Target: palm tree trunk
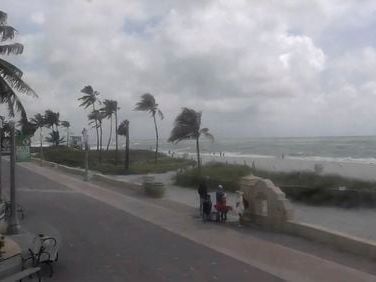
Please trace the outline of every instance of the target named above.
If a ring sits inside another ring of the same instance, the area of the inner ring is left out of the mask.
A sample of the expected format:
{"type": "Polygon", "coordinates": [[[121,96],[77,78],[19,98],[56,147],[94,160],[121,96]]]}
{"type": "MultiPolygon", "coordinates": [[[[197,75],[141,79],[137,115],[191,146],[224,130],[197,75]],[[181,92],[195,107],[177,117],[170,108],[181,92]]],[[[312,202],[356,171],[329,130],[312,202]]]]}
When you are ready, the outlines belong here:
{"type": "Polygon", "coordinates": [[[67,147],[69,147],[69,127],[67,127],[67,147]]]}
{"type": "Polygon", "coordinates": [[[197,160],[197,166],[199,175],[201,175],[201,163],[200,154],[199,139],[199,135],[196,139],[196,144],[197,160]]]}
{"type": "Polygon", "coordinates": [[[59,141],[60,137],[59,132],[58,125],[54,125],[56,126],[57,137],[58,137],[56,141],[56,146],[59,146],[59,141]]]}
{"type": "Polygon", "coordinates": [[[109,150],[109,146],[111,142],[112,136],[112,122],[113,124],[112,120],[112,116],[111,114],[110,121],[110,130],[109,139],[107,145],[107,151],[109,150]]]}
{"type": "Polygon", "coordinates": [[[118,127],[117,114],[117,110],[116,108],[115,115],[115,140],[116,144],[115,151],[115,163],[117,166],[118,162],[118,127]]]}
{"type": "Polygon", "coordinates": [[[43,161],[44,158],[43,153],[43,136],[42,127],[40,127],[40,157],[43,161]]]}
{"type": "Polygon", "coordinates": [[[128,171],[129,169],[129,162],[130,164],[129,155],[129,122],[126,128],[126,137],[125,154],[125,170],[128,171]]]}
{"type": "Polygon", "coordinates": [[[156,121],[155,114],[153,114],[154,126],[155,126],[156,140],[155,158],[155,163],[157,163],[158,153],[158,147],[159,143],[158,140],[159,142],[158,130],[156,121]]]}
{"type": "MultiPolygon", "coordinates": [[[[99,137],[98,126],[98,122],[96,118],[95,120],[96,136],[97,149],[97,153],[99,150],[99,137]]],[[[95,106],[93,103],[93,111],[95,111],[95,106]]]]}
{"type": "Polygon", "coordinates": [[[100,133],[100,140],[99,144],[100,143],[99,157],[99,161],[101,164],[102,160],[102,137],[103,135],[102,124],[100,121],[99,125],[100,133]]]}

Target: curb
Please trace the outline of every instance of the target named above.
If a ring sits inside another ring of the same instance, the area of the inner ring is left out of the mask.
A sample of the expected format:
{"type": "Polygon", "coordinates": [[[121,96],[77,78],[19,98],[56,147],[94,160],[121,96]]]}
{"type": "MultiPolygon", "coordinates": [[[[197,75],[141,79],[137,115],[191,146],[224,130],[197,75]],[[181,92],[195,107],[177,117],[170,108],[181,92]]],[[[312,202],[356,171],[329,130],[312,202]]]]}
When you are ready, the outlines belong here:
{"type": "Polygon", "coordinates": [[[337,249],[350,253],[364,257],[372,259],[376,259],[376,244],[372,241],[354,236],[349,235],[339,232],[327,229],[319,226],[293,221],[287,221],[284,225],[283,231],[288,234],[304,238],[310,240],[315,241],[329,245],[337,249]]]}

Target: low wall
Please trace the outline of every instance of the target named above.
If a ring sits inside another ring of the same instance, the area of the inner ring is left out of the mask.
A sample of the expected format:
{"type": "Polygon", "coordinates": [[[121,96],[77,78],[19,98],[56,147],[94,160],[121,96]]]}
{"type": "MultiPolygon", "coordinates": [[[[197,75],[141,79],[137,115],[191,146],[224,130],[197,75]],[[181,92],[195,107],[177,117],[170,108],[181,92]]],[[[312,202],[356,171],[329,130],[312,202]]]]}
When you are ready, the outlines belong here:
{"type": "Polygon", "coordinates": [[[284,225],[284,232],[296,236],[330,245],[331,247],[354,254],[373,259],[376,259],[376,242],[371,241],[352,236],[317,226],[299,222],[293,221],[287,221],[284,225]]]}
{"type": "Polygon", "coordinates": [[[72,167],[67,166],[51,162],[39,159],[33,158],[32,157],[32,162],[33,162],[42,166],[50,167],[59,169],[60,170],[67,173],[70,173],[78,175],[84,175],[85,171],[84,169],[72,167]]]}
{"type": "Polygon", "coordinates": [[[131,189],[137,191],[142,191],[142,185],[137,184],[120,180],[114,179],[105,175],[99,173],[95,173],[91,178],[92,180],[97,181],[103,182],[117,187],[131,189]]]}

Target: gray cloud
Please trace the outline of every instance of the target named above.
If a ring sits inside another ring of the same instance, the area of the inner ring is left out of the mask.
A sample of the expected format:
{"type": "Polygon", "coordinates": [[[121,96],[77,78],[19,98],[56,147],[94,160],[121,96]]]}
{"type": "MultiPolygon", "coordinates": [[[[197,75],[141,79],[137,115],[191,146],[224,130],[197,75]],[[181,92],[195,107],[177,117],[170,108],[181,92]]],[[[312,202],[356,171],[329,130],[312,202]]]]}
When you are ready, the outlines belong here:
{"type": "Polygon", "coordinates": [[[373,73],[376,66],[376,52],[371,38],[367,40],[369,30],[373,29],[375,5],[373,1],[363,1],[361,6],[356,0],[336,1],[290,1],[286,2],[237,0],[231,1],[161,1],[111,0],[37,1],[5,0],[1,7],[9,13],[9,22],[20,30],[19,38],[25,45],[25,52],[21,57],[9,59],[25,70],[25,78],[41,96],[38,100],[23,99],[32,114],[49,108],[60,111],[63,118],[70,120],[76,134],[86,125],[86,113],[78,107],[77,99],[83,86],[89,84],[102,93],[103,98],[118,99],[121,109],[120,118],[130,118],[134,137],[151,137],[152,124],[146,114],[132,111],[135,103],[144,92],[152,92],[167,116],[161,124],[161,136],[168,137],[175,116],[184,105],[204,111],[203,122],[218,136],[241,136],[374,134],[375,130],[371,123],[376,81],[373,73]],[[352,34],[356,31],[365,33],[356,45],[346,34],[352,34]],[[341,43],[335,44],[333,37],[341,43]]]}

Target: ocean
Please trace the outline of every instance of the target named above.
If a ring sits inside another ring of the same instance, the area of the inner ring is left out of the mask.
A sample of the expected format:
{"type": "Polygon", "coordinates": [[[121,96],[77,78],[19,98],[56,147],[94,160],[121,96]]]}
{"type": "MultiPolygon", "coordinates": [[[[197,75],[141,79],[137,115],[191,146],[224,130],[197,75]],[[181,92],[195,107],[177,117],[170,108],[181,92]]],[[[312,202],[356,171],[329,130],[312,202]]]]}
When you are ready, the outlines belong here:
{"type": "MultiPolygon", "coordinates": [[[[219,155],[220,152],[229,157],[247,157],[252,158],[256,157],[301,159],[305,160],[324,161],[352,162],[359,163],[376,163],[376,136],[358,136],[354,137],[309,137],[287,138],[241,138],[237,139],[233,138],[217,138],[213,144],[202,138],[200,142],[200,149],[203,156],[208,155],[219,155]]],[[[186,140],[176,144],[172,144],[162,139],[159,146],[161,152],[180,154],[191,154],[195,153],[195,144],[194,140],[186,140]]],[[[131,148],[136,149],[147,149],[154,150],[156,141],[152,139],[131,141],[131,148]]]]}

